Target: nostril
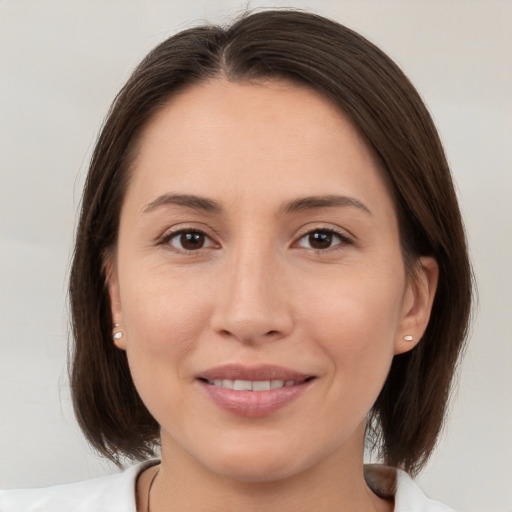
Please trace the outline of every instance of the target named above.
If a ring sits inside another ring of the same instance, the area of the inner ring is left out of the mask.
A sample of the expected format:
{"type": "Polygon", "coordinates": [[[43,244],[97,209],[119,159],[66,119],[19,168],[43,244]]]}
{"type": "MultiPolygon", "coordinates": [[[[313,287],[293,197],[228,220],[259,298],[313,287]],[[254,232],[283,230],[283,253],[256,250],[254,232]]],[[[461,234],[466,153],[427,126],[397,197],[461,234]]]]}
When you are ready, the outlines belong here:
{"type": "Polygon", "coordinates": [[[293,323],[287,312],[257,311],[257,308],[250,308],[247,306],[240,306],[238,311],[235,306],[225,307],[219,307],[212,316],[211,323],[212,330],[225,339],[233,338],[243,342],[251,343],[266,342],[272,342],[288,336],[293,331],[293,323]]]}

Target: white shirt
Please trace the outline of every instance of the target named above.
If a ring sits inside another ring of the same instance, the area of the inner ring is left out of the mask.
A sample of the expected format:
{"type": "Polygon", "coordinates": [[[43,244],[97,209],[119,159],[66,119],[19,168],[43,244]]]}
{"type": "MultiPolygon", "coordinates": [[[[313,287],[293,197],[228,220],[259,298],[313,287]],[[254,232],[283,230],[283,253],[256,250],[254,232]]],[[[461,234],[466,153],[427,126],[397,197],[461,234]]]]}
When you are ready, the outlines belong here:
{"type": "MultiPolygon", "coordinates": [[[[84,481],[44,488],[0,491],[0,512],[136,512],[135,489],[137,477],[142,471],[155,463],[155,461],[148,461],[129,468],[120,473],[84,481]]],[[[436,501],[428,499],[408,474],[400,470],[394,470],[396,473],[395,512],[454,512],[451,508],[436,501]]],[[[389,468],[382,467],[382,482],[379,482],[379,470],[377,466],[372,466],[372,478],[369,484],[371,488],[375,485],[385,488],[387,484],[384,475],[385,471],[389,477],[389,468]]]]}

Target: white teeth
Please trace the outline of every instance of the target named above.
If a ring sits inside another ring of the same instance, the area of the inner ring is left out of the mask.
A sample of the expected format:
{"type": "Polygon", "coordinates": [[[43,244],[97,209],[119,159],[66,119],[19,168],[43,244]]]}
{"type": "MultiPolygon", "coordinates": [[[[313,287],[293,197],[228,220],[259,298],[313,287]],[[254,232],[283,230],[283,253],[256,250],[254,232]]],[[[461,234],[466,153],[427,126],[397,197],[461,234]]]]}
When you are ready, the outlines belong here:
{"type": "Polygon", "coordinates": [[[252,390],[254,391],[258,391],[269,390],[271,387],[271,381],[254,381],[252,384],[252,390]]]}
{"type": "Polygon", "coordinates": [[[234,383],[233,389],[238,390],[252,390],[252,383],[251,381],[243,380],[235,380],[234,383]]]}
{"type": "Polygon", "coordinates": [[[286,381],[280,380],[252,381],[246,380],[217,379],[208,382],[211,385],[222,387],[239,391],[263,391],[285,387],[296,385],[298,382],[291,380],[286,381]]]}

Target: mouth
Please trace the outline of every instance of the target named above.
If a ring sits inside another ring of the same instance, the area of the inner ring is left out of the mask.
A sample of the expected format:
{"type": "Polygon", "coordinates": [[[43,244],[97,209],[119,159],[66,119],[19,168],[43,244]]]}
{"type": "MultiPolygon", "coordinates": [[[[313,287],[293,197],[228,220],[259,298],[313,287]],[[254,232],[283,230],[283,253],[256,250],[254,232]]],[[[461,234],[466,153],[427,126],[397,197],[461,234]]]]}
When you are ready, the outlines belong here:
{"type": "Polygon", "coordinates": [[[240,391],[264,391],[297,385],[314,380],[316,376],[273,365],[262,365],[254,367],[247,367],[242,365],[230,364],[210,369],[198,375],[198,379],[209,385],[240,391]]]}
{"type": "Polygon", "coordinates": [[[197,380],[213,403],[225,410],[238,415],[249,417],[268,416],[301,396],[318,377],[275,366],[246,367],[238,365],[226,365],[205,371],[197,376],[197,380]]]}
{"type": "Polygon", "coordinates": [[[266,391],[268,390],[294,386],[313,379],[315,377],[309,377],[303,381],[287,380],[286,381],[277,379],[275,380],[243,380],[239,379],[235,380],[227,379],[218,379],[205,381],[210,385],[238,391],[266,391]]]}

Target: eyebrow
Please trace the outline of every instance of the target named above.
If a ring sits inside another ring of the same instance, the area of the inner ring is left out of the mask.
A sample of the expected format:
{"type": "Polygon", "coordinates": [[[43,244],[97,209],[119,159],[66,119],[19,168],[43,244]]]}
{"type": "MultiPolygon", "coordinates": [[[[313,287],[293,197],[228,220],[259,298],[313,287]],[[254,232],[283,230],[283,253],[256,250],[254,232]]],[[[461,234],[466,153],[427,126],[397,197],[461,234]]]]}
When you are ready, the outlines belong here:
{"type": "Polygon", "coordinates": [[[308,210],[332,207],[354,207],[363,211],[370,215],[373,215],[368,207],[358,200],[352,197],[340,195],[323,195],[321,196],[310,196],[294,200],[284,206],[283,211],[286,213],[290,213],[308,210]]]}
{"type": "MultiPolygon", "coordinates": [[[[373,215],[369,208],[357,199],[348,196],[338,195],[322,195],[320,196],[310,196],[297,199],[285,204],[281,210],[286,214],[303,211],[317,209],[333,207],[354,207],[363,211],[370,215],[373,215]]],[[[216,202],[210,199],[204,197],[188,194],[182,194],[168,193],[160,196],[156,199],[145,206],[143,212],[148,213],[162,206],[173,205],[183,206],[189,208],[217,214],[222,212],[222,207],[216,202]]]]}
{"type": "Polygon", "coordinates": [[[213,213],[219,213],[223,210],[220,205],[214,201],[203,197],[187,194],[164,194],[145,206],[143,210],[144,214],[150,212],[162,206],[173,205],[182,206],[197,210],[213,213]]]}

